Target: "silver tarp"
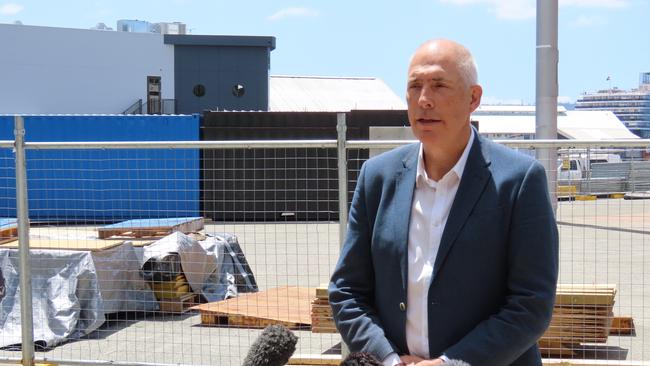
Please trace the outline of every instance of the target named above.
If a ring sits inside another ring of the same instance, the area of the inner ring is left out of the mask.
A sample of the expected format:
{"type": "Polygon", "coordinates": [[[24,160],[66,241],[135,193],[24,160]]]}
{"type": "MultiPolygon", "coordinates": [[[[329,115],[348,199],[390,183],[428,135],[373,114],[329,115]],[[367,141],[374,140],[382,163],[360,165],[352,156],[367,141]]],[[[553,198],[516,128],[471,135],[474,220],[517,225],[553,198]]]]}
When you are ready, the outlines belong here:
{"type": "MultiPolygon", "coordinates": [[[[77,339],[94,331],[105,322],[105,314],[123,311],[158,311],[158,304],[153,293],[144,280],[147,274],[143,267],[150,269],[154,267],[144,265],[176,258],[180,261],[176,264],[185,274],[193,292],[200,294],[208,301],[216,301],[236,296],[241,292],[256,292],[257,288],[254,277],[235,236],[228,234],[209,236],[200,242],[181,233],[174,233],[143,248],[133,246],[128,242],[109,249],[95,252],[63,250],[30,250],[32,272],[32,289],[34,313],[34,339],[39,346],[49,348],[72,339],[77,339]]],[[[0,249],[0,348],[21,343],[19,271],[18,249],[0,249]]]]}

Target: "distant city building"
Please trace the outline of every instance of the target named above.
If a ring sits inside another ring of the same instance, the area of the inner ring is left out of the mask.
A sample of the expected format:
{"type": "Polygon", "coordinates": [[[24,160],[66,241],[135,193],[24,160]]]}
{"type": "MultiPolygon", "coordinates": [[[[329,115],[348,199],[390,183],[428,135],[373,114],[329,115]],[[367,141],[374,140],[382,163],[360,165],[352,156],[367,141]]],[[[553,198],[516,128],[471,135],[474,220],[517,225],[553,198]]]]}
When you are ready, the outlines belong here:
{"type": "Polygon", "coordinates": [[[160,22],[154,24],[152,30],[154,33],[167,34],[178,35],[182,35],[187,34],[186,29],[186,24],[179,22],[160,22]]]}
{"type": "Polygon", "coordinates": [[[95,27],[90,28],[90,29],[97,30],[101,30],[112,31],[113,29],[107,26],[105,23],[101,22],[99,23],[97,23],[95,27]]]}
{"type": "Polygon", "coordinates": [[[118,20],[117,25],[117,31],[125,32],[146,33],[153,33],[153,24],[146,21],[137,20],[133,20],[121,19],[123,20],[118,20]]]}
{"type": "Polygon", "coordinates": [[[640,81],[638,89],[626,90],[619,89],[615,87],[607,90],[600,90],[595,93],[588,93],[581,96],[577,101],[575,108],[577,110],[595,110],[599,111],[608,110],[613,112],[630,131],[643,138],[650,138],[650,72],[640,73],[640,81]]]}
{"type": "Polygon", "coordinates": [[[152,33],[176,35],[182,35],[187,34],[186,29],[186,24],[181,22],[165,22],[151,23],[147,21],[122,19],[117,21],[117,31],[141,33],[152,33]]]}

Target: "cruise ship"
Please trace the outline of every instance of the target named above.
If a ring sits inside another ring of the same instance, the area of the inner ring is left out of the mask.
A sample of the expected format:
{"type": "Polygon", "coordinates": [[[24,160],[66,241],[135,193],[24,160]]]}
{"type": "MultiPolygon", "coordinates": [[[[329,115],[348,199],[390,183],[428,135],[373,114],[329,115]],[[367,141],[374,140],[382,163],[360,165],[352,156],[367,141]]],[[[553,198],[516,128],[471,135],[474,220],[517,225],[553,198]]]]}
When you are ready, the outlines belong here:
{"type": "Polygon", "coordinates": [[[601,90],[595,93],[588,93],[583,95],[577,100],[575,110],[596,110],[600,111],[607,110],[612,111],[630,131],[642,138],[650,138],[650,72],[640,73],[640,81],[638,89],[624,90],[615,87],[611,89],[601,90]]]}

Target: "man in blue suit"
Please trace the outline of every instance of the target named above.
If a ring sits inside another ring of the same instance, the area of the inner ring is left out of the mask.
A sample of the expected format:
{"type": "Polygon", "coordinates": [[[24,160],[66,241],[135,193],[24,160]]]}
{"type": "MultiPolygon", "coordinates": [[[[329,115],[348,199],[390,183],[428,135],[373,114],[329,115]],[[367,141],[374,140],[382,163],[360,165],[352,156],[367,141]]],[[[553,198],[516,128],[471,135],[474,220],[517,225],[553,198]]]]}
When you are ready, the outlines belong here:
{"type": "Polygon", "coordinates": [[[416,50],[409,64],[407,90],[408,116],[413,133],[421,143],[401,147],[368,160],[361,169],[350,211],[347,236],[329,286],[329,297],[337,327],[351,351],[370,352],[386,365],[440,365],[451,359],[463,360],[474,366],[534,366],[543,364],[536,342],[546,329],[552,314],[558,270],[558,232],[548,193],[545,172],[537,161],[479,136],[470,124],[470,115],[480,104],[483,89],[477,83],[476,67],[470,51],[450,40],[427,41],[416,50]]]}

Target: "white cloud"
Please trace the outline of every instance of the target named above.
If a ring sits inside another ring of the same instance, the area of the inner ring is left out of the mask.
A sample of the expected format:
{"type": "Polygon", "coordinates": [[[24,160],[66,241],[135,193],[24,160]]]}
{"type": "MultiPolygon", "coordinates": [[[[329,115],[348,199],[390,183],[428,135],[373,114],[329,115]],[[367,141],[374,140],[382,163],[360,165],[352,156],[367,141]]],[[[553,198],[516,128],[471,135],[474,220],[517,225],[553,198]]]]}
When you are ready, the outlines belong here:
{"type": "Polygon", "coordinates": [[[439,0],[442,2],[457,5],[486,4],[490,12],[494,13],[498,18],[503,19],[516,20],[534,18],[536,10],[535,4],[535,0],[439,0]]]}
{"type": "Polygon", "coordinates": [[[612,8],[618,8],[625,7],[629,5],[629,0],[559,0],[559,6],[570,6],[589,7],[612,8]]]}
{"type": "Polygon", "coordinates": [[[289,7],[291,8],[286,8],[278,11],[267,18],[268,20],[275,21],[281,20],[285,18],[292,17],[314,17],[320,15],[316,10],[305,8],[289,7]]]}
{"type": "Polygon", "coordinates": [[[570,22],[570,25],[577,27],[585,27],[605,25],[607,23],[605,18],[601,16],[589,15],[581,15],[575,19],[570,22]]]}
{"type": "Polygon", "coordinates": [[[22,5],[13,3],[8,3],[0,5],[0,15],[10,15],[8,16],[14,15],[22,11],[24,8],[22,5]]]}
{"type": "MultiPolygon", "coordinates": [[[[529,19],[536,17],[536,0],[438,0],[441,2],[461,6],[479,4],[486,5],[491,13],[494,13],[498,19],[516,20],[529,19]]],[[[566,7],[603,8],[621,8],[629,5],[630,0],[559,0],[559,7],[566,7]]]]}

